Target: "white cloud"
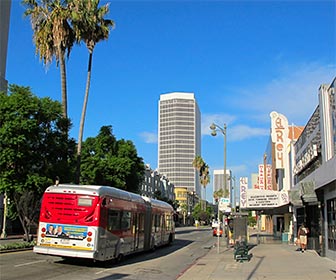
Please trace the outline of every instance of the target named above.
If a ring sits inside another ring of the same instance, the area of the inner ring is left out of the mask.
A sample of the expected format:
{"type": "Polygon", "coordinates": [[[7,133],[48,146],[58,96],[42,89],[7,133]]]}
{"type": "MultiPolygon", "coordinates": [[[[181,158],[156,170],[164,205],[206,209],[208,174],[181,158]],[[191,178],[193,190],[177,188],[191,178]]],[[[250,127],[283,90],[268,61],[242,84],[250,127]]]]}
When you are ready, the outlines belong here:
{"type": "Polygon", "coordinates": [[[210,126],[213,122],[222,128],[223,128],[224,124],[228,125],[233,122],[236,118],[235,116],[227,114],[202,114],[201,127],[201,131],[202,135],[210,135],[211,133],[210,126]]]}
{"type": "Polygon", "coordinates": [[[230,132],[228,135],[228,141],[239,141],[255,137],[263,136],[267,136],[271,134],[269,129],[261,128],[255,128],[245,125],[238,125],[230,128],[230,132]]]}
{"type": "Polygon", "coordinates": [[[142,132],[141,134],[140,132],[140,136],[144,141],[146,143],[157,143],[158,141],[157,137],[157,133],[146,132],[142,132]]]}
{"type": "Polygon", "coordinates": [[[323,65],[316,63],[306,63],[306,64],[283,66],[279,71],[278,77],[262,85],[255,86],[251,85],[249,88],[239,89],[237,95],[238,99],[232,100],[235,105],[243,106],[250,111],[259,112],[265,116],[272,111],[276,111],[285,115],[288,119],[289,123],[293,123],[300,125],[304,125],[308,120],[314,111],[318,103],[318,90],[321,84],[330,83],[334,77],[335,73],[335,65],[323,65]]]}
{"type": "Polygon", "coordinates": [[[223,129],[224,123],[227,125],[227,129],[231,132],[227,134],[228,138],[228,141],[239,141],[252,138],[253,137],[266,136],[270,134],[269,129],[261,128],[256,128],[246,125],[233,125],[234,121],[237,119],[235,116],[226,114],[221,115],[219,114],[206,114],[202,116],[202,135],[211,135],[210,124],[214,123],[218,125],[223,129]]]}

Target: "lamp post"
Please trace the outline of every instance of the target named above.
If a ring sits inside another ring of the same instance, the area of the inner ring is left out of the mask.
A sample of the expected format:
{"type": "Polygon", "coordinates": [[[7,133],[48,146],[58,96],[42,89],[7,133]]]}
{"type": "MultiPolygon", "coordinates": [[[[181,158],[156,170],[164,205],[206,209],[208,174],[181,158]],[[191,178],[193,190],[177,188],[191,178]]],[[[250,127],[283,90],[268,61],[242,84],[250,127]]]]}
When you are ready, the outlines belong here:
{"type": "Polygon", "coordinates": [[[212,129],[211,134],[212,136],[216,136],[217,134],[217,130],[219,130],[224,136],[224,192],[227,188],[226,175],[226,131],[227,127],[225,123],[224,124],[223,128],[214,123],[212,123],[210,127],[211,131],[212,129]]]}
{"type": "MultiPolygon", "coordinates": [[[[226,170],[226,131],[227,127],[225,123],[223,127],[221,127],[218,125],[214,123],[213,122],[210,126],[212,136],[216,136],[217,135],[217,131],[219,131],[223,134],[224,138],[224,192],[228,191],[227,190],[226,170]]],[[[227,246],[228,248],[229,244],[229,236],[228,225],[226,225],[227,246]]],[[[219,220],[219,209],[218,211],[218,222],[219,220]]],[[[227,217],[228,217],[228,213],[225,213],[227,217]]]]}
{"type": "Polygon", "coordinates": [[[233,196],[232,200],[233,204],[234,212],[236,212],[236,207],[237,199],[236,201],[237,195],[236,182],[236,178],[237,177],[233,176],[232,177],[233,184],[231,190],[232,188],[233,196]]]}

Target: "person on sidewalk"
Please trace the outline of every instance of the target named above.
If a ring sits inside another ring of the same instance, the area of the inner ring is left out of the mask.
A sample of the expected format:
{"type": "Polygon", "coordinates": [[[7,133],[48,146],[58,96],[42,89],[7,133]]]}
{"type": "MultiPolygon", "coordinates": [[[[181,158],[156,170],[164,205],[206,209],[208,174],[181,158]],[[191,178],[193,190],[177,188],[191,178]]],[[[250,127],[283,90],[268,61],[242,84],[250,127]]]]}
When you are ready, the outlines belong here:
{"type": "Polygon", "coordinates": [[[298,236],[300,243],[301,250],[302,254],[306,249],[307,245],[307,236],[309,232],[309,229],[304,225],[306,224],[302,223],[298,230],[298,236]]]}

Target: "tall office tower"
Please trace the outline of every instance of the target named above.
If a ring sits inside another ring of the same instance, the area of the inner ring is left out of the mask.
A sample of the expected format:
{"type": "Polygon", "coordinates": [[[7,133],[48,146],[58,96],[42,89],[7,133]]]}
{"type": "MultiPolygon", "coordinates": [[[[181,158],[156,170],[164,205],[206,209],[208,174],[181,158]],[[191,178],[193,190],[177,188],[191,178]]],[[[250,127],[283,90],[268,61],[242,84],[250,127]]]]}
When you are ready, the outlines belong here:
{"type": "MultiPolygon", "coordinates": [[[[215,192],[221,189],[223,189],[225,192],[225,189],[227,190],[227,195],[224,194],[225,196],[233,199],[232,195],[231,197],[231,192],[232,180],[231,171],[227,169],[226,172],[226,189],[224,185],[224,170],[222,169],[220,170],[214,170],[213,173],[213,192],[215,192]]],[[[231,199],[230,202],[232,203],[231,199]]]]}
{"type": "MultiPolygon", "coordinates": [[[[6,79],[6,73],[7,51],[8,42],[9,24],[10,18],[11,0],[0,0],[0,91],[4,91],[7,92],[7,85],[8,83],[6,79]]],[[[0,193],[0,229],[1,237],[5,237],[6,235],[5,229],[4,225],[6,224],[6,217],[4,214],[6,211],[6,205],[3,193],[0,193]]]]}
{"type": "Polygon", "coordinates": [[[1,0],[0,3],[0,91],[7,91],[7,81],[5,75],[6,71],[7,51],[8,40],[9,26],[11,3],[11,1],[9,0],[1,0]]]}
{"type": "Polygon", "coordinates": [[[194,192],[201,197],[201,191],[198,174],[192,166],[192,162],[196,155],[201,155],[201,135],[200,112],[193,93],[188,93],[175,92],[160,95],[159,107],[158,144],[158,167],[160,174],[164,174],[174,184],[175,188],[184,188],[189,192],[194,192]]]}

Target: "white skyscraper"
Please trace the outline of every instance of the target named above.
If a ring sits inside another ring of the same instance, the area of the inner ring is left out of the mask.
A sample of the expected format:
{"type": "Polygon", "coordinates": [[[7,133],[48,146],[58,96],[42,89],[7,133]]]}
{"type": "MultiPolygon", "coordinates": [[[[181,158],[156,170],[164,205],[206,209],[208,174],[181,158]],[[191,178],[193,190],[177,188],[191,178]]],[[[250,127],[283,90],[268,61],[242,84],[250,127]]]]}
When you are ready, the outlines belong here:
{"type": "Polygon", "coordinates": [[[0,91],[7,91],[6,69],[7,55],[8,40],[9,28],[10,19],[11,1],[7,0],[8,1],[0,0],[0,91]]]}
{"type": "MultiPolygon", "coordinates": [[[[218,190],[223,189],[225,192],[224,181],[224,170],[222,169],[218,170],[213,170],[213,192],[220,191],[218,190]]],[[[226,188],[228,196],[229,197],[231,198],[231,190],[232,180],[231,171],[227,169],[226,172],[226,188]]]]}
{"type": "Polygon", "coordinates": [[[188,93],[175,92],[160,95],[159,107],[158,144],[158,169],[161,174],[165,174],[172,183],[177,187],[186,188],[188,192],[195,191],[200,197],[201,193],[198,174],[192,166],[192,162],[196,155],[201,155],[201,137],[200,112],[193,93],[188,93]]]}

